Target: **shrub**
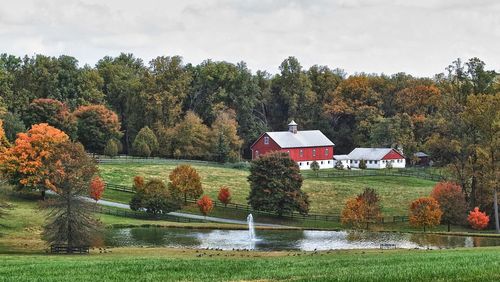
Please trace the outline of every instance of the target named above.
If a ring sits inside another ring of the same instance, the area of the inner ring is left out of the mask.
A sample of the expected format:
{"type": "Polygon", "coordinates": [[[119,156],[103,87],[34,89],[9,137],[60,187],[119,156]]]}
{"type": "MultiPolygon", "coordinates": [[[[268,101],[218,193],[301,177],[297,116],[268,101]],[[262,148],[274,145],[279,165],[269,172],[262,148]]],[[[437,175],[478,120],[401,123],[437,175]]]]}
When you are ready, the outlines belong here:
{"type": "Polygon", "coordinates": [[[174,211],[180,209],[181,205],[180,204],[181,202],[179,198],[175,196],[175,194],[170,191],[161,180],[157,179],[152,179],[141,189],[139,189],[130,202],[130,206],[132,210],[145,209],[147,213],[154,214],[163,214],[174,211]]]}
{"type": "Polygon", "coordinates": [[[151,156],[151,150],[147,143],[143,141],[139,141],[141,142],[134,142],[133,147],[133,151],[135,156],[146,157],[146,158],[151,156]]]}
{"type": "Polygon", "coordinates": [[[231,193],[228,187],[224,186],[222,186],[219,191],[218,196],[218,200],[224,204],[226,207],[229,202],[230,204],[231,199],[231,193]]]}
{"type": "Polygon", "coordinates": [[[209,196],[205,195],[201,198],[201,199],[197,201],[197,204],[199,208],[201,213],[205,216],[206,216],[210,213],[213,208],[213,202],[211,198],[209,196]]]}
{"type": "Polygon", "coordinates": [[[115,140],[114,139],[110,139],[106,144],[105,148],[104,149],[104,155],[108,156],[112,158],[118,155],[118,146],[115,140]]]}
{"type": "Polygon", "coordinates": [[[469,215],[468,215],[467,219],[470,225],[473,229],[480,230],[485,229],[488,225],[489,221],[489,217],[483,212],[480,211],[478,207],[475,207],[473,211],[470,211],[469,215]]]}
{"type": "Polygon", "coordinates": [[[366,161],[364,160],[360,160],[359,164],[358,168],[359,166],[359,169],[365,169],[367,168],[366,161]]]}
{"type": "Polygon", "coordinates": [[[338,170],[343,170],[344,168],[344,166],[342,162],[343,161],[337,160],[335,164],[334,168],[338,170]]]}
{"type": "Polygon", "coordinates": [[[141,143],[143,143],[147,145],[149,149],[150,153],[149,155],[155,155],[158,153],[159,145],[158,140],[155,134],[150,128],[146,126],[146,127],[142,128],[136,136],[132,145],[133,149],[133,153],[138,156],[144,157],[144,148],[140,148],[145,146],[141,143]]]}
{"type": "Polygon", "coordinates": [[[105,182],[99,177],[97,176],[93,178],[90,183],[89,192],[90,197],[96,201],[100,200],[104,192],[105,188],[105,182]]]}
{"type": "Polygon", "coordinates": [[[319,163],[317,161],[313,161],[312,163],[311,161],[310,167],[316,174],[317,176],[318,174],[318,170],[319,172],[320,167],[319,163]]]}

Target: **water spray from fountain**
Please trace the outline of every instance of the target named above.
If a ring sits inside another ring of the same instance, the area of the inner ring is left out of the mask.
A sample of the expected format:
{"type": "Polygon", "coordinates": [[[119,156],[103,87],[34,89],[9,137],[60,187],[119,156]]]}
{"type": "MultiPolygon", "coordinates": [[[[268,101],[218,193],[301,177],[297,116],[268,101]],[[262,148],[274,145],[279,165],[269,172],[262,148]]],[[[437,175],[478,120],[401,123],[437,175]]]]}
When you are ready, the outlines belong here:
{"type": "Polygon", "coordinates": [[[256,239],[255,232],[254,223],[252,214],[249,214],[247,217],[247,221],[249,232],[249,238],[252,242],[253,241],[256,239]]]}

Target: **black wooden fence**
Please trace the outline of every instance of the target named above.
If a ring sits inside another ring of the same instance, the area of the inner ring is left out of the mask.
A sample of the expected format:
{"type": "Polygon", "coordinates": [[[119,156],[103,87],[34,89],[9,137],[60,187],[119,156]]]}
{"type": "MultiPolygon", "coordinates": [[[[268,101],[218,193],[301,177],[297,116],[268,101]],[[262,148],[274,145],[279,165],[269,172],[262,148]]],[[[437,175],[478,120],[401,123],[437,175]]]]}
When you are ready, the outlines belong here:
{"type": "MultiPolygon", "coordinates": [[[[280,217],[283,218],[298,220],[328,221],[331,222],[340,222],[341,220],[340,215],[324,214],[316,214],[310,213],[305,215],[295,212],[281,215],[280,217]]],[[[248,213],[258,214],[258,215],[275,217],[280,215],[276,214],[278,213],[272,212],[262,211],[253,209],[250,205],[239,204],[233,203],[229,203],[226,205],[219,201],[213,200],[214,207],[244,211],[248,213]]],[[[388,223],[407,222],[409,217],[405,216],[388,216],[377,219],[376,221],[380,223],[388,223]]],[[[131,187],[123,185],[108,183],[106,185],[108,189],[116,190],[129,193],[135,193],[135,190],[131,187]]],[[[187,199],[187,202],[192,203],[196,203],[197,199],[192,199],[187,199]]],[[[121,210],[118,212],[122,212],[121,210]]]]}
{"type": "Polygon", "coordinates": [[[95,206],[95,212],[116,216],[132,218],[151,220],[162,220],[176,222],[190,223],[193,222],[203,222],[203,220],[182,217],[166,214],[150,214],[145,212],[128,210],[116,208],[111,208],[104,206],[95,206]]]}
{"type": "Polygon", "coordinates": [[[419,178],[434,181],[440,181],[448,179],[445,175],[436,174],[428,172],[424,170],[387,170],[389,169],[376,170],[372,170],[342,170],[330,172],[320,172],[316,173],[312,172],[307,172],[302,175],[306,178],[332,178],[355,177],[380,176],[410,177],[419,178]]]}

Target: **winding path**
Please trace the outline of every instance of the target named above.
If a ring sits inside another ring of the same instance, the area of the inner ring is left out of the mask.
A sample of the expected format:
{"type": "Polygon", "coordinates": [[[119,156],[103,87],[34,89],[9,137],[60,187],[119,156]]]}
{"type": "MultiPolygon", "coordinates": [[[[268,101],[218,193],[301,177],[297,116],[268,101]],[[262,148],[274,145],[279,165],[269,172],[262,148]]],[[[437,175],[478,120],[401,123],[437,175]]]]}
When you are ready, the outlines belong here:
{"type": "MultiPolygon", "coordinates": [[[[208,216],[206,217],[200,215],[196,215],[187,213],[174,212],[170,212],[169,215],[180,217],[193,219],[204,220],[214,222],[224,223],[235,224],[247,225],[247,222],[242,220],[227,219],[223,218],[213,217],[208,216]]],[[[130,206],[127,204],[120,203],[104,200],[99,200],[97,203],[104,206],[116,207],[117,208],[130,209],[130,206]]],[[[274,224],[260,223],[255,222],[254,224],[255,226],[270,227],[280,227],[278,228],[289,227],[287,226],[274,224]]],[[[95,202],[92,198],[84,197],[86,200],[90,201],[95,202]]]]}

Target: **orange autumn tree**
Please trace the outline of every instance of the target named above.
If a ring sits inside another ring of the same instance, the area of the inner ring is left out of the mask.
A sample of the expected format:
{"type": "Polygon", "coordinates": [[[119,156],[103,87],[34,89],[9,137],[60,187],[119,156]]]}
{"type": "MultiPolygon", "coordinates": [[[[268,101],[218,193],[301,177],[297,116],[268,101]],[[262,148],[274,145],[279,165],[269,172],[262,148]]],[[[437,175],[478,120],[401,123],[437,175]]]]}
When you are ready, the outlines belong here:
{"type": "Polygon", "coordinates": [[[201,178],[198,173],[194,168],[189,165],[179,165],[170,173],[169,178],[171,182],[169,184],[169,188],[175,193],[184,197],[184,202],[187,203],[187,197],[197,198],[203,194],[203,191],[201,182],[201,178]]]}
{"type": "Polygon", "coordinates": [[[486,213],[480,211],[478,207],[475,207],[473,211],[470,211],[469,215],[468,215],[467,219],[472,228],[477,230],[481,230],[487,227],[489,222],[489,218],[486,214],[486,213]]]}
{"type": "Polygon", "coordinates": [[[231,199],[231,193],[228,187],[224,186],[222,186],[219,191],[218,196],[218,200],[224,204],[226,207],[229,202],[230,204],[231,199]]]}
{"type": "Polygon", "coordinates": [[[209,196],[205,195],[201,198],[201,199],[197,201],[197,204],[199,208],[201,213],[205,216],[206,216],[210,213],[213,208],[214,205],[212,200],[209,196]]]}
{"type": "Polygon", "coordinates": [[[443,214],[439,206],[439,204],[434,198],[430,197],[422,197],[412,202],[410,206],[410,213],[409,218],[411,226],[419,227],[423,227],[425,233],[427,227],[432,227],[437,225],[440,223],[442,214],[443,214]]]}
{"type": "Polygon", "coordinates": [[[380,200],[378,195],[374,189],[367,187],[363,192],[356,197],[348,200],[342,212],[341,216],[341,220],[343,224],[351,224],[358,227],[365,223],[367,229],[370,222],[377,222],[381,216],[381,211],[380,200]]]}
{"type": "Polygon", "coordinates": [[[96,176],[91,181],[89,187],[89,193],[90,197],[96,201],[96,202],[101,199],[106,187],[105,182],[100,177],[96,176]]]}
{"type": "Polygon", "coordinates": [[[448,225],[448,231],[450,231],[450,225],[452,224],[459,225],[464,223],[466,215],[466,202],[464,194],[461,187],[457,184],[452,182],[438,182],[434,187],[431,193],[431,197],[437,200],[441,209],[443,213],[442,218],[441,217],[442,222],[448,225]]]}
{"type": "Polygon", "coordinates": [[[50,165],[48,159],[54,151],[55,146],[68,140],[70,138],[63,132],[45,123],[33,125],[31,129],[25,133],[19,133],[14,145],[6,149],[4,153],[0,155],[0,171],[6,175],[11,183],[21,189],[31,189],[41,191],[43,198],[47,189],[56,191],[57,189],[50,178],[48,169],[50,165]]]}

